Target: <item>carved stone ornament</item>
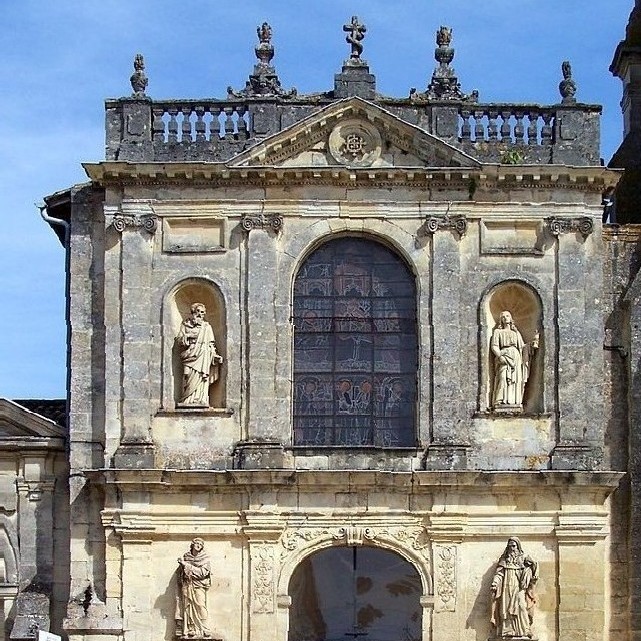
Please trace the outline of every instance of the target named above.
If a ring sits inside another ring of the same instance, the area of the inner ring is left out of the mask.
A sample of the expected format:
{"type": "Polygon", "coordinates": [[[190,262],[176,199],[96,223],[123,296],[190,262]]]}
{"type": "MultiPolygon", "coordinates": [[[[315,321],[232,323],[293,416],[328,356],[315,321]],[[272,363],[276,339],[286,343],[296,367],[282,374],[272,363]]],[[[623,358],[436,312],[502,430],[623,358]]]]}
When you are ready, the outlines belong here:
{"type": "Polygon", "coordinates": [[[569,61],[564,61],[562,64],[562,69],[563,79],[559,85],[559,89],[562,99],[562,104],[572,104],[576,103],[575,95],[578,87],[572,77],[572,69],[569,61]]]}
{"type": "Polygon", "coordinates": [[[341,527],[334,535],[334,539],[339,540],[344,540],[347,546],[352,546],[363,545],[365,540],[373,540],[376,538],[376,534],[372,528],[349,525],[350,526],[341,527]]]}
{"type": "Polygon", "coordinates": [[[434,558],[436,579],[435,584],[436,601],[435,606],[437,611],[455,611],[456,607],[456,575],[457,549],[455,545],[436,545],[434,549],[434,558]]]}
{"type": "Polygon", "coordinates": [[[546,224],[549,231],[553,236],[557,237],[562,234],[578,231],[585,239],[594,231],[594,223],[591,217],[564,218],[562,217],[550,217],[546,219],[546,224]]]}
{"type": "Polygon", "coordinates": [[[270,229],[275,232],[279,232],[283,226],[283,217],[278,214],[248,214],[242,217],[241,225],[244,230],[248,232],[255,229],[263,229],[268,230],[270,229]]]}
{"type": "Polygon", "coordinates": [[[340,164],[356,167],[365,167],[370,166],[380,157],[382,150],[382,142],[380,134],[376,127],[357,119],[352,119],[339,124],[331,132],[329,138],[329,151],[332,157],[340,164]]]}
{"type": "Polygon", "coordinates": [[[426,234],[432,235],[440,230],[451,230],[455,232],[462,238],[465,234],[467,230],[467,220],[465,216],[461,215],[456,215],[452,216],[445,214],[446,215],[431,216],[427,218],[423,226],[423,235],[426,234]]]}
{"type": "Polygon", "coordinates": [[[343,31],[347,33],[346,41],[351,47],[349,63],[362,63],[361,55],[363,51],[363,47],[362,40],[364,39],[367,29],[365,25],[359,22],[358,16],[352,16],[350,23],[343,25],[343,31]]]}
{"type": "Polygon", "coordinates": [[[145,214],[140,216],[136,215],[119,213],[114,215],[112,221],[112,227],[119,233],[123,233],[127,227],[134,228],[141,228],[145,231],[151,234],[154,234],[157,228],[158,220],[156,216],[152,214],[145,214]]]}
{"type": "Polygon", "coordinates": [[[146,89],[148,85],[148,79],[144,71],[145,67],[144,59],[142,54],[136,54],[134,61],[134,72],[130,78],[130,82],[133,90],[133,97],[138,98],[144,98],[146,89]]]}
{"type": "Polygon", "coordinates": [[[252,612],[269,613],[274,611],[274,550],[272,545],[256,545],[252,547],[251,553],[253,564],[252,599],[252,612]]]}
{"type": "Polygon", "coordinates": [[[197,537],[192,540],[189,550],[182,557],[178,558],[176,612],[176,638],[185,638],[204,639],[212,636],[209,624],[209,617],[207,601],[207,593],[211,585],[211,569],[209,556],[205,552],[203,539],[197,537]]]}

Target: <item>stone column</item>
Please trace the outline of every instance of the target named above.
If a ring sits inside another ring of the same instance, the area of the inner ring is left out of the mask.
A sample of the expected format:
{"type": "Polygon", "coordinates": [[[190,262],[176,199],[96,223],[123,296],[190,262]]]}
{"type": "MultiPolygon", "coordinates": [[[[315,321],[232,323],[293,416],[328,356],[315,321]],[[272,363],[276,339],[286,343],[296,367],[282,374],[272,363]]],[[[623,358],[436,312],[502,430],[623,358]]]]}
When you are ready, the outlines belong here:
{"type": "Polygon", "coordinates": [[[432,299],[432,375],[433,379],[432,418],[432,439],[426,450],[425,469],[465,469],[468,446],[468,437],[465,431],[466,420],[463,411],[461,378],[463,370],[462,356],[465,352],[461,343],[460,310],[461,273],[460,250],[460,240],[467,228],[466,219],[460,216],[452,217],[446,215],[429,217],[425,224],[425,231],[432,236],[432,282],[430,288],[432,299]],[[449,285],[445,288],[438,285],[445,282],[449,285]]]}
{"type": "Polygon", "coordinates": [[[114,456],[115,467],[126,467],[151,468],[154,464],[153,448],[150,432],[151,401],[150,396],[150,367],[161,365],[151,363],[152,338],[151,333],[151,283],[154,242],[157,220],[149,204],[129,203],[122,204],[122,212],[114,216],[111,224],[115,231],[121,234],[120,299],[121,303],[120,338],[122,359],[120,376],[121,384],[121,443],[114,456]]]}
{"type": "Polygon", "coordinates": [[[282,322],[278,316],[275,299],[279,285],[278,278],[279,261],[276,235],[282,227],[282,217],[274,214],[246,215],[241,222],[247,233],[244,272],[244,351],[243,367],[246,373],[246,404],[248,409],[245,414],[245,439],[237,444],[235,455],[238,466],[246,469],[284,467],[283,445],[288,441],[290,428],[288,422],[289,411],[288,400],[278,389],[277,371],[278,353],[277,341],[282,322]]]}
{"type": "Polygon", "coordinates": [[[605,420],[602,389],[603,355],[603,325],[601,309],[598,298],[602,288],[602,263],[597,257],[599,246],[595,247],[597,240],[592,232],[594,223],[590,217],[578,218],[549,218],[547,222],[549,231],[558,238],[556,250],[557,312],[558,333],[557,340],[557,363],[556,381],[558,440],[552,456],[552,468],[557,469],[597,469],[601,463],[605,420]]]}

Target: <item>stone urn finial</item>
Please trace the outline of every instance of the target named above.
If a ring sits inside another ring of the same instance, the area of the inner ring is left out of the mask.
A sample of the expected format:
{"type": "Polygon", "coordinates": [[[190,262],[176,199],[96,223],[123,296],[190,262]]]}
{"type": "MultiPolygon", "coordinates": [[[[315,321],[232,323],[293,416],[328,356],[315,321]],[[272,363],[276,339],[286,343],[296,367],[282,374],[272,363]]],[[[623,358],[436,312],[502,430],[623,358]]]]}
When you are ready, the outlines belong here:
{"type": "Polygon", "coordinates": [[[572,77],[572,71],[570,61],[564,61],[562,64],[562,69],[563,79],[559,84],[559,89],[562,99],[562,104],[569,104],[576,103],[575,95],[578,87],[572,77]]]}
{"type": "Polygon", "coordinates": [[[130,81],[133,91],[133,97],[138,98],[146,97],[145,93],[148,83],[148,79],[144,71],[145,67],[144,58],[142,54],[138,53],[135,57],[133,65],[134,65],[134,73],[130,76],[130,81]]]}

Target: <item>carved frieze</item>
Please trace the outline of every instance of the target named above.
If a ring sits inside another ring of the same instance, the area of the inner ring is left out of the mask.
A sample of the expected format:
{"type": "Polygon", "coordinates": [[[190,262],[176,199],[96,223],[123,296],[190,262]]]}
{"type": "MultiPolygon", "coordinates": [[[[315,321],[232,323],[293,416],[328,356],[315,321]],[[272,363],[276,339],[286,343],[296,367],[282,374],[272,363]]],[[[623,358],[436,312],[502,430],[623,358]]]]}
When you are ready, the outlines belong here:
{"type": "Polygon", "coordinates": [[[283,227],[283,217],[278,214],[261,214],[248,214],[242,217],[241,225],[244,230],[248,232],[255,229],[260,229],[271,230],[278,233],[283,227]]]}
{"type": "Polygon", "coordinates": [[[274,545],[253,545],[251,552],[253,564],[252,597],[252,611],[258,613],[270,613],[274,611],[274,545]]]}
{"type": "Polygon", "coordinates": [[[123,233],[126,228],[141,228],[145,231],[151,234],[154,234],[158,225],[158,219],[155,215],[151,214],[138,215],[118,213],[113,216],[111,226],[119,233],[123,233]]]}
{"type": "Polygon", "coordinates": [[[440,230],[450,230],[456,232],[460,239],[464,236],[467,230],[467,220],[465,216],[461,215],[434,215],[427,218],[418,235],[432,235],[440,230]]]}
{"type": "Polygon", "coordinates": [[[456,584],[457,549],[455,545],[435,545],[434,550],[435,582],[435,591],[436,599],[435,606],[437,611],[455,611],[456,607],[456,595],[457,591],[456,584]]]}
{"type": "Polygon", "coordinates": [[[594,223],[591,217],[559,217],[553,216],[545,219],[546,224],[549,231],[553,236],[557,237],[562,234],[573,232],[579,232],[585,239],[594,231],[594,223]]]}

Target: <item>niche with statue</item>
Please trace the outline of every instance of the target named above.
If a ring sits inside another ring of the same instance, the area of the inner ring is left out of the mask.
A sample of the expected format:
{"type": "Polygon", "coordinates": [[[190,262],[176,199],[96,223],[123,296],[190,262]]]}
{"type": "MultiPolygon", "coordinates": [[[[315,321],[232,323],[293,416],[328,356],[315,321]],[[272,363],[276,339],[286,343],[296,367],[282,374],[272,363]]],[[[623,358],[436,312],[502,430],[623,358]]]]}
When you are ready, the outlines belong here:
{"type": "Polygon", "coordinates": [[[529,285],[521,281],[511,280],[499,284],[492,289],[483,300],[481,307],[482,386],[481,393],[481,406],[494,414],[539,414],[543,412],[543,360],[544,338],[542,330],[542,305],[537,292],[529,285]]]}
{"type": "Polygon", "coordinates": [[[224,299],[219,289],[213,282],[203,279],[190,279],[179,284],[168,297],[165,320],[167,352],[171,354],[171,383],[165,405],[187,410],[202,410],[225,407],[226,351],[226,319],[224,299]]]}

